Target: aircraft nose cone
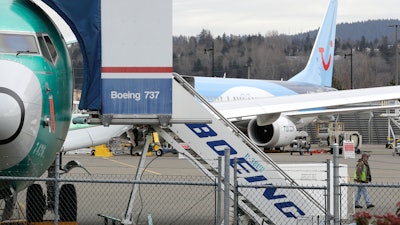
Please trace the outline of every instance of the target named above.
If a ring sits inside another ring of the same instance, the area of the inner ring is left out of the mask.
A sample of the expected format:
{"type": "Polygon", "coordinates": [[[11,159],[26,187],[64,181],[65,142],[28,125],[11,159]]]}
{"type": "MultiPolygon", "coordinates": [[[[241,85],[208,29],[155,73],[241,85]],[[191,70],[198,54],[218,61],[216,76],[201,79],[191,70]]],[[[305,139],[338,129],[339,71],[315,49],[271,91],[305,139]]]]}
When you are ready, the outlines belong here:
{"type": "Polygon", "coordinates": [[[1,105],[0,110],[0,144],[6,144],[12,142],[18,135],[21,131],[23,126],[24,120],[25,109],[22,101],[20,97],[13,91],[7,88],[0,87],[0,101],[1,105]]]}
{"type": "Polygon", "coordinates": [[[5,60],[0,60],[0,170],[6,169],[11,167],[22,161],[34,147],[39,131],[42,114],[42,89],[39,80],[34,72],[23,64],[17,62],[5,60]]]}

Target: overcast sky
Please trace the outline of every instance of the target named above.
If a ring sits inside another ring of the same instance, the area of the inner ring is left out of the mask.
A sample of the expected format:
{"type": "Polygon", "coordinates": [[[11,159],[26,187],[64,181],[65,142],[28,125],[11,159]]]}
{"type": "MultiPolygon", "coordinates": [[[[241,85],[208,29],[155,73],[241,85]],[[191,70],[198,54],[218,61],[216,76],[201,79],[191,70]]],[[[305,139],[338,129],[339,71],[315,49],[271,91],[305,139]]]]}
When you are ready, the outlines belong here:
{"type": "MultiPolygon", "coordinates": [[[[214,36],[220,35],[224,33],[229,34],[265,34],[269,31],[275,31],[286,34],[295,34],[300,32],[304,32],[318,28],[322,22],[323,17],[329,3],[329,0],[249,0],[247,1],[239,0],[173,0],[173,35],[198,35],[203,28],[211,31],[214,36]]],[[[370,19],[400,19],[400,0],[339,0],[337,23],[362,21],[370,19]]]]}
{"type": "MultiPolygon", "coordinates": [[[[280,34],[294,34],[311,30],[318,28],[322,22],[323,17],[330,0],[250,0],[246,1],[240,0],[173,0],[173,36],[181,35],[190,36],[199,34],[203,28],[209,30],[214,37],[224,34],[242,34],[259,34],[264,35],[272,31],[276,31],[280,34]]],[[[337,23],[364,21],[370,19],[400,19],[400,0],[339,0],[337,23]]],[[[67,40],[71,38],[67,31],[65,34],[67,40]]],[[[64,25],[61,30],[67,30],[64,25]]]]}

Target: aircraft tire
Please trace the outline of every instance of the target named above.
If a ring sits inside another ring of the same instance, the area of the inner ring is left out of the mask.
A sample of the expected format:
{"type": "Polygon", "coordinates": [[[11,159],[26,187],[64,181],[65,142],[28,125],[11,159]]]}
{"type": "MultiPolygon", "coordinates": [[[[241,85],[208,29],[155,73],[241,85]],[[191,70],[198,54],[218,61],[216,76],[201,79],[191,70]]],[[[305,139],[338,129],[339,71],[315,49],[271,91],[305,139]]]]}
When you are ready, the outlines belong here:
{"type": "Polygon", "coordinates": [[[38,184],[33,184],[28,187],[27,191],[26,204],[26,218],[28,222],[28,223],[33,222],[39,222],[43,221],[43,217],[45,210],[45,197],[43,193],[42,187],[38,184]]]}
{"type": "Polygon", "coordinates": [[[61,186],[59,200],[60,198],[59,211],[60,221],[65,221],[72,222],[77,220],[77,197],[76,190],[73,184],[65,184],[61,186]]]}
{"type": "Polygon", "coordinates": [[[157,156],[162,156],[163,155],[163,151],[161,150],[157,150],[156,153],[157,156]]]}

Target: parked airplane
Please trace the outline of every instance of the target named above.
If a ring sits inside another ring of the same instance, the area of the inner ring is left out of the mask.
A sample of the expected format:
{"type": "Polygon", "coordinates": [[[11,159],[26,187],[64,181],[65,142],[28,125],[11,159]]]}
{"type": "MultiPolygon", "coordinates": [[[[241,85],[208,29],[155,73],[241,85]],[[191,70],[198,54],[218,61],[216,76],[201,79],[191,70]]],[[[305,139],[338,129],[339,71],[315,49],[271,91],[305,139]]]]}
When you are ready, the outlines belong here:
{"type": "Polygon", "coordinates": [[[85,124],[86,122],[82,121],[78,123],[74,122],[74,118],[87,118],[87,116],[80,114],[73,114],[72,117],[73,117],[70,126],[69,131],[65,140],[62,151],[65,152],[82,148],[95,146],[109,143],[112,138],[121,136],[122,134],[126,133],[128,137],[133,128],[133,125],[112,125],[108,127],[100,126],[89,125],[85,124]]]}
{"type": "MultiPolygon", "coordinates": [[[[22,0],[1,0],[0,5],[0,108],[0,122],[1,126],[0,135],[0,176],[39,177],[49,169],[49,174],[54,174],[54,165],[56,155],[63,145],[70,124],[72,105],[72,76],[70,60],[64,40],[59,31],[48,16],[36,5],[30,1],[22,0]]],[[[10,181],[1,180],[0,185],[0,198],[5,200],[5,206],[2,217],[2,221],[10,218],[16,201],[18,192],[28,187],[27,194],[26,210],[27,222],[42,221],[46,209],[54,209],[54,198],[53,194],[48,195],[46,199],[41,186],[30,181],[10,181]]],[[[61,185],[59,211],[60,221],[75,221],[77,211],[75,186],[68,184],[61,185]]]]}
{"type": "MultiPolygon", "coordinates": [[[[196,77],[188,78],[198,93],[206,99],[226,117],[245,133],[260,147],[269,148],[280,147],[289,145],[296,137],[298,129],[311,122],[316,120],[315,114],[323,115],[324,111],[322,110],[315,112],[313,116],[307,111],[302,111],[286,113],[280,113],[286,111],[295,111],[298,104],[308,104],[303,101],[316,97],[307,96],[299,97],[297,104],[292,104],[292,107],[282,108],[276,104],[281,100],[275,96],[284,96],[315,93],[330,92],[337,90],[331,87],[334,61],[334,54],[337,10],[338,0],[331,0],[324,19],[317,36],[307,64],[303,71],[302,71],[287,81],[267,80],[240,79],[209,77],[196,77]],[[277,112],[261,112],[257,115],[255,108],[260,105],[269,105],[265,102],[268,97],[271,102],[270,108],[275,108],[277,112]],[[258,99],[259,105],[254,101],[258,99]]],[[[350,108],[346,111],[359,110],[366,110],[359,108],[350,108]]],[[[344,99],[341,104],[340,99],[336,105],[345,104],[344,99]]],[[[339,111],[329,110],[331,115],[339,111]]],[[[347,110],[341,109],[340,112],[343,113],[347,110]]],[[[357,91],[352,95],[357,97],[357,91]]],[[[316,108],[323,106],[317,105],[316,108]]],[[[330,99],[329,95],[326,100],[330,99]]],[[[316,99],[314,102],[320,101],[316,99]]]]}

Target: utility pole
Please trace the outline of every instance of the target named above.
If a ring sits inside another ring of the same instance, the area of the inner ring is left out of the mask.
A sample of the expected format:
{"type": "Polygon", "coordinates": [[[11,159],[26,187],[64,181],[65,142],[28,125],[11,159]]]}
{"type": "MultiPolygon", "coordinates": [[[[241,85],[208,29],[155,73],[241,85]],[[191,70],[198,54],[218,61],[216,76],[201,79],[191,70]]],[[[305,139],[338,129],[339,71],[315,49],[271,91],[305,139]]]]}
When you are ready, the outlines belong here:
{"type": "Polygon", "coordinates": [[[212,43],[212,48],[204,49],[204,54],[208,54],[206,53],[211,51],[211,58],[212,56],[211,62],[212,66],[211,64],[211,76],[215,76],[214,71],[214,40],[212,43]]]}
{"type": "Polygon", "coordinates": [[[389,25],[389,27],[395,27],[395,56],[396,66],[395,85],[398,85],[399,67],[398,69],[398,30],[399,24],[394,24],[396,25],[389,25]]]}
{"type": "Polygon", "coordinates": [[[251,79],[251,64],[247,64],[247,79],[251,79]]]}
{"type": "Polygon", "coordinates": [[[351,60],[350,65],[351,63],[350,80],[351,78],[350,83],[350,89],[353,89],[353,59],[352,48],[351,46],[351,50],[350,54],[345,54],[344,57],[346,60],[346,57],[350,57],[350,62],[351,60]]]}

